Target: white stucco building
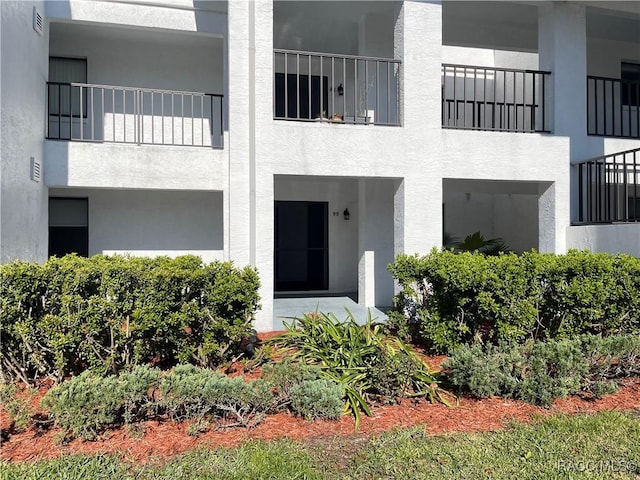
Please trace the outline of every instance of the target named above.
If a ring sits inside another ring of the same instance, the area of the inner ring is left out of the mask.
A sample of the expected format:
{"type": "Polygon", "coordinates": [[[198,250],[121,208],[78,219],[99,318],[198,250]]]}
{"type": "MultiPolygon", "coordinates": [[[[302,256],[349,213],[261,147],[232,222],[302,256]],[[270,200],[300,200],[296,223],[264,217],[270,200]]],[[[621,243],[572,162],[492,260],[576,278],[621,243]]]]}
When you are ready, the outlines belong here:
{"type": "Polygon", "coordinates": [[[0,263],[19,259],[43,261],[51,254],[75,251],[85,255],[117,252],[144,255],[195,253],[206,260],[226,259],[257,266],[262,280],[262,307],[256,323],[259,331],[272,328],[274,295],[355,292],[361,305],[389,306],[395,289],[386,267],[398,252],[423,254],[442,243],[444,234],[461,238],[478,230],[486,237],[502,237],[514,251],[537,250],[560,253],[572,248],[640,254],[640,3],[609,1],[520,2],[196,0],[48,1],[3,1],[1,5],[0,136],[0,263]]]}

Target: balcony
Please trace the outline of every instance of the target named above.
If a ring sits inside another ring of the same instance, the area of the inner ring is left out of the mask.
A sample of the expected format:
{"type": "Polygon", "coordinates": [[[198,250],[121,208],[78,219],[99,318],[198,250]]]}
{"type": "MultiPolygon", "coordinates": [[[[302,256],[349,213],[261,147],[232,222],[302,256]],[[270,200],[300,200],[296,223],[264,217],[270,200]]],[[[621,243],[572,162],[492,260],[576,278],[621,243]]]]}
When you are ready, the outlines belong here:
{"type": "Polygon", "coordinates": [[[627,138],[640,138],[640,82],[595,76],[587,76],[587,122],[588,134],[595,136],[627,138]]]}
{"type": "Polygon", "coordinates": [[[320,53],[290,50],[276,49],[274,53],[274,70],[275,74],[273,103],[275,120],[283,120],[325,122],[347,124],[401,126],[399,91],[402,61],[386,58],[320,53]]]}
{"type": "Polygon", "coordinates": [[[578,176],[578,224],[590,224],[624,222],[640,222],[640,148],[618,153],[598,157],[575,164],[578,176]]]}
{"type": "Polygon", "coordinates": [[[222,95],[190,92],[77,83],[47,82],[46,138],[52,140],[62,140],[88,142],[205,147],[223,149],[222,110],[222,95]]]}
{"type": "Polygon", "coordinates": [[[534,133],[549,133],[546,120],[545,101],[545,87],[547,78],[552,72],[449,64],[442,64],[442,128],[534,133]]]}

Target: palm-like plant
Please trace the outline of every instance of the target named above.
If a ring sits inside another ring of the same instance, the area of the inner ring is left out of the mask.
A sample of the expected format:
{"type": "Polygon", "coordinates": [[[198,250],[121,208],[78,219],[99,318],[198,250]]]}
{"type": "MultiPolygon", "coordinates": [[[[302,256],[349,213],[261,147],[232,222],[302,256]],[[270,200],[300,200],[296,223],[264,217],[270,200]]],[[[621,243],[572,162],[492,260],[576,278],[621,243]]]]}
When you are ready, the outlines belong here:
{"type": "Polygon", "coordinates": [[[398,373],[394,380],[403,395],[410,396],[425,396],[433,402],[438,401],[449,404],[446,399],[450,394],[440,388],[435,373],[410,348],[398,339],[386,336],[382,331],[381,325],[374,323],[369,315],[365,325],[358,325],[352,314],[347,309],[347,318],[341,323],[334,314],[311,313],[295,319],[289,324],[285,322],[286,332],[270,341],[286,350],[289,355],[304,363],[319,366],[323,377],[333,380],[342,386],[345,403],[345,413],[351,413],[355,418],[356,429],[360,425],[361,412],[371,415],[368,400],[371,395],[379,395],[383,390],[376,385],[377,372],[381,365],[391,365],[401,357],[405,366],[408,362],[411,367],[402,374],[398,373]]]}
{"type": "Polygon", "coordinates": [[[452,242],[451,244],[457,252],[472,252],[477,251],[486,255],[497,255],[501,252],[508,252],[509,248],[502,238],[498,237],[489,239],[485,239],[478,231],[465,237],[464,241],[460,242],[452,242]]]}

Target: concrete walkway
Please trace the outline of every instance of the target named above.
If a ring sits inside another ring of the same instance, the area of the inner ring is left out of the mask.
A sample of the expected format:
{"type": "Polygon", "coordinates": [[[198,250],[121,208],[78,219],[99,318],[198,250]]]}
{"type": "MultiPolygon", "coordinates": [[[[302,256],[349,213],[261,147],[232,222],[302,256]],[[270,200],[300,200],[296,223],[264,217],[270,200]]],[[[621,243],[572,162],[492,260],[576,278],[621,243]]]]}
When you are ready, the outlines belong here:
{"type": "Polygon", "coordinates": [[[386,314],[374,307],[367,308],[359,305],[347,296],[331,297],[324,297],[274,298],[274,319],[273,330],[284,330],[283,320],[290,324],[292,317],[299,317],[303,314],[313,312],[332,313],[341,321],[345,320],[348,315],[345,308],[349,310],[359,324],[363,324],[366,322],[369,310],[372,319],[376,321],[386,321],[388,318],[386,314]]]}

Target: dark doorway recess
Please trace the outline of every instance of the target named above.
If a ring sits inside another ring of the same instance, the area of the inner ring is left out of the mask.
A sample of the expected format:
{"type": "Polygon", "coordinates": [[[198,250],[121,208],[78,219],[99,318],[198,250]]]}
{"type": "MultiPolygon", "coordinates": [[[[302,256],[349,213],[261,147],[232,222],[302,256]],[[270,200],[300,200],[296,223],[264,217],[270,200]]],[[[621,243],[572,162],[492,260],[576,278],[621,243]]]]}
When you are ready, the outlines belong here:
{"type": "Polygon", "coordinates": [[[291,201],[275,201],[275,291],[286,291],[324,290],[328,289],[328,202],[291,201]]]}
{"type": "Polygon", "coordinates": [[[49,199],[49,232],[48,252],[49,256],[54,256],[61,257],[67,254],[74,253],[80,256],[88,257],[88,198],[61,198],[53,197],[49,199]]]}

